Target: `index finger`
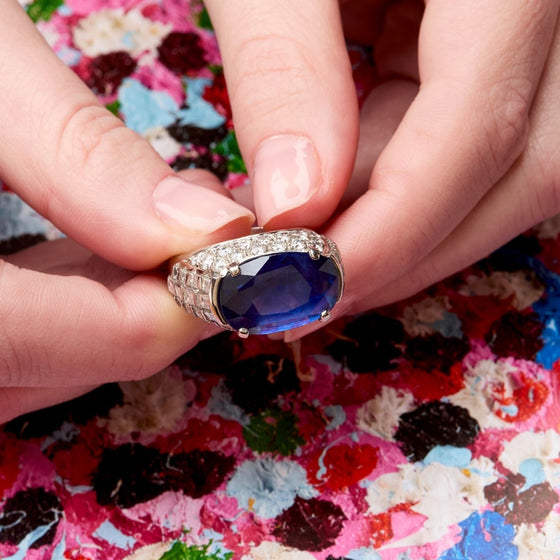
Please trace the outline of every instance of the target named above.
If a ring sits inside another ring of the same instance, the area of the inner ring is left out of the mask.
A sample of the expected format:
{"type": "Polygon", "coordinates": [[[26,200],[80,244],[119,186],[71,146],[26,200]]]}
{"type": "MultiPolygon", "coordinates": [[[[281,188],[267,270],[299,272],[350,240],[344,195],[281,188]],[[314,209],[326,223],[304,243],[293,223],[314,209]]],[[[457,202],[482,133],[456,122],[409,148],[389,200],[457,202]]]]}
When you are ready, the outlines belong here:
{"type": "Polygon", "coordinates": [[[100,104],[88,88],[50,49],[17,2],[8,0],[3,2],[0,23],[0,95],[3,111],[0,133],[0,176],[38,212],[49,219],[66,234],[101,256],[126,268],[145,269],[154,267],[170,257],[228,237],[247,233],[254,218],[251,212],[226,197],[179,178],[148,143],[100,104]]]}
{"type": "Polygon", "coordinates": [[[325,222],[337,206],[351,173],[357,141],[358,125],[357,100],[341,25],[337,0],[227,0],[206,0],[220,46],[237,135],[254,189],[256,211],[260,224],[267,227],[318,226],[325,222]]]}

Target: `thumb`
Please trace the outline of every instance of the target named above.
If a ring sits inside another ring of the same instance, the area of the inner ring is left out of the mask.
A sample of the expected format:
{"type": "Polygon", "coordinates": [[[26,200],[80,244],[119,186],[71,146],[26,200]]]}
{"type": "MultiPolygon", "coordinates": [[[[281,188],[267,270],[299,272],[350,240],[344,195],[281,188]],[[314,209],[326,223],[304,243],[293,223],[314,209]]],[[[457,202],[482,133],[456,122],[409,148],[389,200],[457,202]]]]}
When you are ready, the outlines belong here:
{"type": "Polygon", "coordinates": [[[93,94],[52,52],[17,3],[11,1],[5,7],[0,25],[0,47],[3,79],[0,83],[0,95],[5,105],[3,125],[0,130],[0,173],[21,197],[73,239],[108,260],[127,268],[138,269],[152,268],[172,256],[224,238],[246,233],[254,218],[251,212],[224,196],[180,179],[145,141],[99,104],[93,94]]]}
{"type": "Polygon", "coordinates": [[[320,226],[335,209],[351,174],[357,142],[358,118],[356,95],[341,27],[339,9],[337,0],[278,1],[274,0],[207,0],[207,4],[220,45],[237,134],[254,190],[256,212],[260,224],[267,227],[320,226]]]}

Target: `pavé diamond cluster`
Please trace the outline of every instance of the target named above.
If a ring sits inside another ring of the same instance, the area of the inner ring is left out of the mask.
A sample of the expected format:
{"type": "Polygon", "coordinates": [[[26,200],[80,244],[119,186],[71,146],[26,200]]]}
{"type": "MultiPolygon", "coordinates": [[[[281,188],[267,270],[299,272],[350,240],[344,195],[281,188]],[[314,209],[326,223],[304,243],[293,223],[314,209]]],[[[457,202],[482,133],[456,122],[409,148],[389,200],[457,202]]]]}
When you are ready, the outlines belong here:
{"type": "Polygon", "coordinates": [[[334,242],[315,232],[303,228],[257,233],[246,237],[217,244],[199,251],[175,264],[168,279],[168,286],[177,303],[190,313],[206,321],[237,332],[243,337],[253,334],[265,334],[282,331],[307,324],[313,321],[328,319],[332,308],[341,297],[343,288],[343,270],[340,255],[334,242]]]}

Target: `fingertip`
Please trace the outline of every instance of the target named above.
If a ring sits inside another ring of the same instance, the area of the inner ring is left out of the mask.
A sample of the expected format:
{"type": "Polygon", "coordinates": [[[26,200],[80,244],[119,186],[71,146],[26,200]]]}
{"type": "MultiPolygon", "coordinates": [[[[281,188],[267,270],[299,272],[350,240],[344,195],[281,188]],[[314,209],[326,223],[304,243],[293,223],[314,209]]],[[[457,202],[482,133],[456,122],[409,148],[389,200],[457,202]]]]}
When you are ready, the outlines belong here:
{"type": "Polygon", "coordinates": [[[277,229],[300,227],[307,227],[313,229],[319,229],[335,208],[339,200],[325,200],[317,197],[312,199],[302,206],[273,216],[264,221],[259,218],[258,222],[265,230],[269,231],[277,229]]]}
{"type": "Polygon", "coordinates": [[[242,205],[252,211],[256,216],[256,210],[254,204],[254,192],[253,188],[251,184],[248,183],[234,188],[230,191],[231,196],[237,203],[242,205]]]}
{"type": "MultiPolygon", "coordinates": [[[[337,206],[349,178],[349,169],[343,171],[337,161],[328,168],[333,169],[337,178],[336,184],[331,178],[314,144],[308,137],[299,135],[277,135],[264,141],[259,148],[254,164],[253,190],[255,207],[258,223],[267,230],[303,226],[317,229],[328,219],[337,206]]],[[[341,161],[345,161],[345,157],[341,153],[341,161]]]]}
{"type": "Polygon", "coordinates": [[[260,225],[286,227],[293,225],[317,226],[327,220],[341,197],[351,172],[358,136],[358,102],[340,19],[340,12],[337,0],[315,0],[303,3],[280,4],[271,0],[253,0],[245,3],[239,13],[240,20],[232,21],[230,3],[208,0],[207,7],[212,16],[223,57],[224,69],[233,110],[237,138],[254,188],[256,213],[260,225]],[[298,13],[298,18],[290,18],[290,13],[298,13]]]}
{"type": "Polygon", "coordinates": [[[205,169],[184,169],[177,172],[177,175],[186,182],[195,184],[201,186],[230,198],[232,198],[229,191],[215,174],[205,169]]]}
{"type": "Polygon", "coordinates": [[[297,209],[305,205],[318,191],[323,181],[323,174],[321,163],[313,142],[305,136],[285,134],[271,137],[261,143],[256,153],[254,164],[253,186],[255,195],[255,206],[259,224],[263,225],[267,224],[279,216],[287,214],[290,210],[297,209]]]}

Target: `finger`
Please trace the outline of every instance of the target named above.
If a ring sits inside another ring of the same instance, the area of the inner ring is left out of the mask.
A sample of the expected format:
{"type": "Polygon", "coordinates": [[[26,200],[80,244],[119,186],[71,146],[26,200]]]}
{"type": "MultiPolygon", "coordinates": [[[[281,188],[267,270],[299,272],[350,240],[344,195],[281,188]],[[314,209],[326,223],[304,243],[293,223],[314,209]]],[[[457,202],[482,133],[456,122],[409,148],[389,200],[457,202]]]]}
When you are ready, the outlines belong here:
{"type": "Polygon", "coordinates": [[[560,113],[556,110],[558,86],[560,82],[560,35],[556,34],[547,65],[531,110],[529,137],[526,150],[510,170],[485,196],[472,211],[448,237],[406,274],[368,295],[353,311],[358,311],[387,304],[407,297],[483,258],[519,234],[560,212],[560,198],[558,188],[560,184],[560,167],[557,156],[560,137],[560,113]]]}
{"type": "Polygon", "coordinates": [[[96,386],[77,386],[79,387],[33,388],[24,388],[16,387],[2,388],[0,391],[0,425],[16,417],[26,413],[58,404],[80,396],[94,389],[96,386]]]}
{"type": "Polygon", "coordinates": [[[89,279],[99,283],[109,290],[115,289],[134,277],[135,273],[120,267],[102,259],[68,238],[64,238],[41,243],[9,256],[5,261],[20,268],[51,275],[66,276],[78,276],[84,279],[89,279]]]}
{"type": "Polygon", "coordinates": [[[186,181],[206,188],[207,189],[227,197],[232,198],[230,193],[216,175],[204,169],[186,169],[184,170],[178,171],[177,175],[186,181]]]}
{"type": "Polygon", "coordinates": [[[496,2],[462,3],[431,0],[427,6],[421,34],[420,53],[421,89],[390,142],[377,161],[368,192],[334,222],[328,234],[338,242],[345,261],[348,288],[346,298],[356,302],[410,269],[444,239],[465,217],[493,184],[503,175],[524,147],[529,111],[547,53],[542,44],[549,46],[558,9],[557,3],[514,1],[506,5],[496,2]]]}
{"type": "Polygon", "coordinates": [[[350,175],[356,147],[358,128],[357,100],[341,27],[338,5],[335,0],[318,0],[277,2],[273,0],[228,1],[208,0],[207,5],[220,45],[237,134],[254,190],[256,212],[260,224],[268,228],[301,225],[316,227],[325,221],[336,207],[350,175]]]}
{"type": "MultiPolygon", "coordinates": [[[[360,121],[360,138],[356,160],[352,176],[340,205],[341,210],[349,206],[367,191],[368,184],[371,173],[377,159],[394,133],[418,90],[417,86],[408,80],[390,80],[376,87],[367,98],[361,110],[360,121]]],[[[318,329],[322,325],[317,322],[287,331],[283,336],[284,340],[289,343],[302,337],[318,329]]],[[[331,312],[330,323],[351,312],[349,298],[344,298],[331,312]]],[[[369,309],[369,294],[365,294],[368,302],[355,302],[360,305],[360,310],[369,309]]]]}
{"type": "MultiPolygon", "coordinates": [[[[79,276],[61,276],[21,269],[0,260],[0,387],[44,387],[81,386],[85,383],[100,384],[107,381],[142,378],[159,371],[213,330],[201,321],[187,314],[175,304],[161,277],[149,274],[132,276],[125,270],[119,279],[114,266],[110,264],[107,273],[112,290],[92,279],[79,276]]],[[[99,278],[103,276],[102,262],[93,262],[88,275],[99,278]]]]}
{"type": "Polygon", "coordinates": [[[187,169],[178,172],[178,175],[184,179],[205,187],[230,198],[247,209],[254,213],[253,190],[249,183],[234,187],[232,190],[226,188],[215,175],[205,170],[199,169],[187,169]]]}
{"type": "Polygon", "coordinates": [[[256,212],[254,205],[254,192],[252,186],[249,184],[245,184],[240,186],[233,189],[231,193],[232,198],[238,203],[241,204],[252,211],[252,212],[256,212]]]}
{"type": "Polygon", "coordinates": [[[12,1],[4,3],[0,27],[0,66],[4,79],[0,81],[0,96],[3,101],[3,118],[0,130],[0,175],[33,207],[82,245],[120,265],[136,269],[153,267],[172,255],[228,237],[246,233],[254,217],[250,212],[228,198],[178,178],[149,145],[97,102],[94,96],[76,76],[52,53],[18,4],[12,1]]]}
{"type": "Polygon", "coordinates": [[[84,266],[91,257],[92,253],[72,240],[65,238],[44,242],[33,245],[25,249],[9,255],[2,256],[2,260],[18,267],[40,272],[55,274],[59,274],[68,269],[71,263],[73,272],[79,267],[84,266]]]}
{"type": "Polygon", "coordinates": [[[557,214],[560,208],[549,200],[548,206],[540,204],[539,197],[534,194],[539,189],[550,190],[550,185],[543,185],[541,180],[535,180],[535,173],[541,170],[540,166],[524,165],[510,174],[485,196],[459,226],[439,245],[404,275],[381,287],[347,310],[352,313],[388,304],[408,297],[472,264],[488,255],[513,238],[536,224],[557,214]]]}
{"type": "MultiPolygon", "coordinates": [[[[39,272],[45,272],[53,274],[64,274],[68,275],[69,265],[71,265],[70,271],[75,274],[83,274],[83,270],[78,271],[78,267],[83,267],[92,256],[91,251],[81,246],[72,240],[65,238],[48,242],[48,250],[45,250],[45,243],[40,243],[12,254],[2,256],[4,260],[21,268],[25,268],[39,272]]],[[[183,179],[220,194],[231,197],[230,193],[213,173],[202,169],[184,169],[176,174],[183,179]]]]}
{"type": "MultiPolygon", "coordinates": [[[[498,185],[488,192],[472,211],[446,239],[404,274],[386,283],[380,283],[360,298],[347,298],[332,310],[331,322],[347,314],[354,314],[387,305],[407,298],[459,271],[485,257],[516,236],[540,222],[557,214],[560,210],[560,206],[549,197],[548,204],[542,204],[542,197],[535,194],[540,190],[550,194],[550,185],[543,180],[535,178],[540,175],[542,155],[535,157],[530,157],[520,167],[516,166],[498,185]]],[[[316,323],[287,332],[285,342],[291,342],[309,334],[320,327],[316,323]]]]}
{"type": "Polygon", "coordinates": [[[360,136],[356,158],[352,175],[341,202],[339,209],[346,208],[367,191],[370,178],[377,159],[390,140],[410,105],[419,91],[417,85],[407,80],[395,79],[384,82],[373,90],[363,104],[360,115],[360,136]]]}
{"type": "Polygon", "coordinates": [[[424,0],[398,0],[390,3],[386,8],[379,36],[375,44],[374,55],[375,64],[378,75],[383,79],[398,77],[403,77],[419,82],[418,67],[418,41],[419,29],[424,9],[424,0]]]}

